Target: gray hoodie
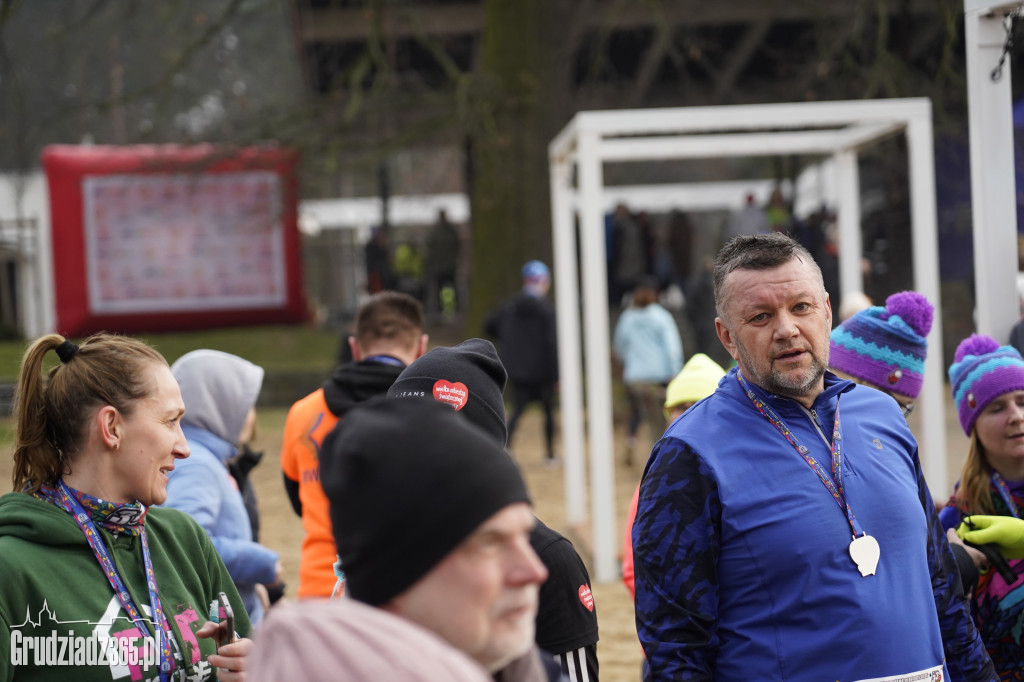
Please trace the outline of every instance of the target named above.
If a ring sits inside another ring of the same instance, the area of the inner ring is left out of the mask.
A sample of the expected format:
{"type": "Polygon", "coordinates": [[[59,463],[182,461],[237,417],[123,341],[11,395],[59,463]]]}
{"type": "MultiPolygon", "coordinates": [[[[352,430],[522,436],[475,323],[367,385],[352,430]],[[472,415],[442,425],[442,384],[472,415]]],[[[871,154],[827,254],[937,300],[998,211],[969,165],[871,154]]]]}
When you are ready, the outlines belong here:
{"type": "Polygon", "coordinates": [[[171,370],[179,384],[186,409],[182,423],[194,426],[209,432],[230,443],[237,443],[248,412],[256,403],[264,376],[264,369],[240,357],[217,350],[201,349],[187,353],[172,364],[171,370]]]}

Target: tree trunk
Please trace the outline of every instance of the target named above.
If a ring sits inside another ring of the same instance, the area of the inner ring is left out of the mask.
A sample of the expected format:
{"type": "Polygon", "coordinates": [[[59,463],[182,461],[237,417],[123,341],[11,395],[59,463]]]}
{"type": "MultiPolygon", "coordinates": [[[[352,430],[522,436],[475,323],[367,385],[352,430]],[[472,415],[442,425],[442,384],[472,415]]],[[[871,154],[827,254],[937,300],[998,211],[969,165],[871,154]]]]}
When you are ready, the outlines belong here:
{"type": "Polygon", "coordinates": [[[547,152],[547,145],[562,117],[551,115],[564,100],[553,94],[568,88],[566,59],[551,56],[552,43],[547,40],[554,17],[565,3],[547,0],[484,0],[485,24],[475,88],[478,106],[469,129],[469,187],[472,212],[472,251],[468,311],[465,330],[468,335],[480,334],[483,319],[494,306],[520,289],[520,269],[527,260],[539,259],[551,264],[552,245],[547,152]]]}

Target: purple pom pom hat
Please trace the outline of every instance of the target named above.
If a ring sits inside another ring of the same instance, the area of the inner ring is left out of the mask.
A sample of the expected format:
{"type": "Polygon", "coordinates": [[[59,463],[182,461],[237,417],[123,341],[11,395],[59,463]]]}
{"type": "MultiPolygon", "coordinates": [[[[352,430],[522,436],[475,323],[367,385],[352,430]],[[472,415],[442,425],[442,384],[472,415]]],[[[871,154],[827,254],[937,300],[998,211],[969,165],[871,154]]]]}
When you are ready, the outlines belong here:
{"type": "Polygon", "coordinates": [[[1024,359],[1013,346],[1001,346],[991,336],[974,334],[961,342],[957,348],[953,363],[948,370],[948,374],[961,425],[966,435],[970,436],[977,417],[987,405],[1002,394],[1017,390],[1024,390],[1024,359]]]}
{"type": "Polygon", "coordinates": [[[927,353],[927,336],[932,326],[934,307],[923,295],[912,291],[904,291],[888,296],[885,307],[875,306],[862,310],[839,325],[831,334],[829,364],[832,368],[883,389],[915,400],[922,389],[925,358],[927,353]]]}

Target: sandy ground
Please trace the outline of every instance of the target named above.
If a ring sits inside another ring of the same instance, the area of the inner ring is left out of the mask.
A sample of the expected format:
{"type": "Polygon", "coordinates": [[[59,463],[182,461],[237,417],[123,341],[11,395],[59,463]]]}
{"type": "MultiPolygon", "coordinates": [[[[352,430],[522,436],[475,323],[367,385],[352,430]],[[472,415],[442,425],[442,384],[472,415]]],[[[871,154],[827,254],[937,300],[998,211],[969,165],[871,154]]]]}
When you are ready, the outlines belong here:
{"type": "MultiPolygon", "coordinates": [[[[256,447],[265,450],[265,458],[253,473],[261,513],[262,542],[281,553],[291,594],[297,585],[299,553],[303,532],[300,521],[292,512],[282,485],[279,463],[281,432],[286,411],[282,409],[262,409],[259,415],[259,434],[256,447]]],[[[589,561],[588,530],[568,528],[565,523],[564,478],[562,468],[548,469],[542,465],[543,454],[541,414],[534,409],[525,414],[510,447],[528,479],[538,517],[573,540],[585,561],[589,561]]],[[[635,631],[631,599],[620,581],[592,585],[600,626],[599,657],[602,682],[633,682],[638,681],[642,655],[635,631]]],[[[617,426],[615,452],[619,462],[616,468],[616,511],[620,538],[631,495],[641,475],[646,458],[642,453],[649,449],[652,441],[641,442],[634,466],[628,467],[621,465],[623,436],[621,426],[617,426]]],[[[950,453],[965,453],[967,442],[959,427],[950,399],[947,395],[947,448],[950,453]]],[[[10,490],[10,453],[1,453],[0,458],[0,493],[10,490]]],[[[963,455],[949,457],[948,468],[951,481],[955,481],[963,455]]],[[[917,432],[919,415],[915,414],[909,419],[911,428],[917,432]]],[[[11,420],[0,421],[0,427],[10,430],[11,420]]]]}

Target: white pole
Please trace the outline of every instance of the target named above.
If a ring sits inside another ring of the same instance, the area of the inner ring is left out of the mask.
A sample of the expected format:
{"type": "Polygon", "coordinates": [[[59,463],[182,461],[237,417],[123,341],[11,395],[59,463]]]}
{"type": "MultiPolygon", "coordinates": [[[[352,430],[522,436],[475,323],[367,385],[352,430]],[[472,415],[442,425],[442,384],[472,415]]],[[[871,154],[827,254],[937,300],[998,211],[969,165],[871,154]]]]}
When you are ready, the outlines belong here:
{"type": "Polygon", "coordinates": [[[594,132],[581,124],[578,140],[578,166],[584,298],[586,373],[587,432],[589,441],[595,578],[597,582],[612,582],[618,578],[619,572],[616,562],[616,540],[617,536],[614,483],[613,432],[611,396],[609,325],[606,272],[606,249],[602,203],[603,171],[599,147],[601,138],[594,132]]]}
{"type": "Polygon", "coordinates": [[[1007,343],[1010,330],[1019,317],[1015,285],[1017,270],[1015,173],[1014,169],[1010,56],[1006,57],[999,80],[993,80],[991,76],[1001,57],[1006,36],[1002,12],[991,13],[985,8],[965,12],[965,41],[967,74],[976,304],[976,327],[979,332],[991,335],[1001,343],[1007,343]]]}
{"type": "MultiPolygon", "coordinates": [[[[835,153],[835,159],[838,190],[838,219],[840,298],[846,298],[854,292],[863,291],[863,274],[861,270],[862,248],[859,176],[857,151],[852,149],[844,149],[835,153]]],[[[833,305],[833,315],[838,315],[838,310],[833,305]]]]}
{"type": "Polygon", "coordinates": [[[943,363],[942,309],[941,305],[933,141],[930,101],[922,103],[922,112],[911,119],[906,130],[908,153],[911,206],[912,254],[915,290],[926,297],[934,306],[933,324],[929,334],[922,392],[917,400],[922,417],[920,421],[922,433],[920,454],[924,474],[934,499],[943,500],[950,492],[946,465],[947,459],[945,425],[945,380],[943,363]]]}
{"type": "Polygon", "coordinates": [[[572,165],[570,160],[552,158],[550,164],[554,261],[554,282],[558,332],[560,414],[564,471],[566,519],[570,525],[583,524],[587,519],[586,507],[585,460],[583,432],[582,375],[579,292],[576,256],[576,237],[571,204],[569,198],[572,165]]]}

